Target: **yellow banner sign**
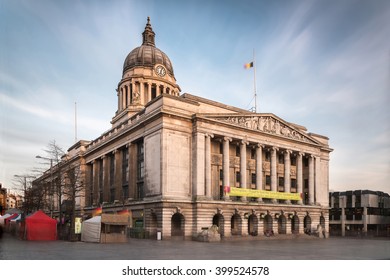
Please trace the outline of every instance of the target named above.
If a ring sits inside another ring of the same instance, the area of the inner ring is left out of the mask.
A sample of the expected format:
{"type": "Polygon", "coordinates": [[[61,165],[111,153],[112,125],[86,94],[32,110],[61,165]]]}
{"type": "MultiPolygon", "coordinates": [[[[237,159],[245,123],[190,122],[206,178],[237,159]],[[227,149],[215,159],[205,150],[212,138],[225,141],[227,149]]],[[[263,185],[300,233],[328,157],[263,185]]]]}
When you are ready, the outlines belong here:
{"type": "Polygon", "coordinates": [[[297,201],[302,199],[300,193],[295,193],[277,192],[273,191],[257,190],[240,188],[232,187],[226,187],[227,193],[231,196],[245,197],[262,198],[274,199],[293,200],[297,200],[297,201]]]}

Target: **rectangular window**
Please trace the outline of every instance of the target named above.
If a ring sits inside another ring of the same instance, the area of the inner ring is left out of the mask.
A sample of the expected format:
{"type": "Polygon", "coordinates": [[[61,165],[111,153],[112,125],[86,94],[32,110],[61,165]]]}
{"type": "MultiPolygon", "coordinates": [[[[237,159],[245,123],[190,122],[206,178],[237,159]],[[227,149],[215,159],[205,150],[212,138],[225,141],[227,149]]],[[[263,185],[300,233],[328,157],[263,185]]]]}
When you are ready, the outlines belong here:
{"type": "Polygon", "coordinates": [[[292,155],[290,159],[291,163],[291,166],[296,166],[296,156],[292,155]]]}
{"type": "Polygon", "coordinates": [[[94,201],[93,201],[94,185],[93,167],[93,165],[92,164],[89,165],[90,169],[90,194],[89,201],[90,199],[89,204],[92,205],[93,205],[94,201]]]}
{"type": "Polygon", "coordinates": [[[129,196],[129,190],[128,185],[124,185],[123,187],[122,185],[122,196],[123,200],[126,200],[129,196]]]}
{"type": "Polygon", "coordinates": [[[99,163],[99,180],[98,184],[99,188],[99,203],[102,204],[103,202],[103,160],[100,160],[99,163]]]}
{"type": "Polygon", "coordinates": [[[241,182],[241,179],[240,172],[236,172],[236,182],[239,183],[241,182]]]}
{"type": "Polygon", "coordinates": [[[268,151],[266,151],[265,154],[265,160],[269,162],[271,161],[271,153],[268,151]]]}
{"type": "Polygon", "coordinates": [[[252,184],[256,184],[256,173],[252,173],[251,176],[251,182],[252,184]]]}
{"type": "Polygon", "coordinates": [[[114,202],[115,198],[115,188],[111,188],[110,191],[110,202],[114,202]]]}
{"type": "Polygon", "coordinates": [[[113,188],[115,183],[115,156],[116,155],[112,154],[110,156],[110,172],[109,170],[110,178],[110,187],[113,188]]]}
{"type": "Polygon", "coordinates": [[[279,187],[284,187],[284,177],[279,177],[278,180],[279,178],[278,182],[279,180],[279,187]]]}
{"type": "Polygon", "coordinates": [[[291,180],[291,187],[292,189],[296,189],[297,187],[297,180],[293,178],[291,180]]]}
{"type": "Polygon", "coordinates": [[[279,154],[278,159],[279,164],[284,164],[284,154],[280,153],[282,154],[279,154]]]}
{"type": "Polygon", "coordinates": [[[144,152],[143,141],[137,144],[137,180],[143,180],[144,176],[144,152]]]}
{"type": "Polygon", "coordinates": [[[269,186],[271,185],[271,179],[270,175],[266,175],[266,185],[269,186]]]}
{"type": "Polygon", "coordinates": [[[139,199],[143,199],[144,195],[144,143],[145,142],[141,141],[137,143],[137,198],[139,199]]]}
{"type": "Polygon", "coordinates": [[[236,156],[239,157],[240,155],[240,146],[236,146],[236,156]]]}
{"type": "Polygon", "coordinates": [[[352,208],[352,191],[347,191],[347,198],[346,207],[348,208],[352,208]]]}
{"type": "Polygon", "coordinates": [[[124,185],[128,184],[129,178],[129,150],[128,148],[124,148],[122,151],[122,184],[124,185]]]}
{"type": "Polygon", "coordinates": [[[112,153],[109,160],[110,162],[109,180],[110,188],[110,202],[113,202],[115,199],[115,155],[116,154],[112,153]]]}
{"type": "Polygon", "coordinates": [[[309,181],[310,180],[306,179],[304,181],[304,188],[307,189],[309,188],[309,181]]]}
{"type": "Polygon", "coordinates": [[[251,159],[255,159],[256,157],[256,150],[255,149],[251,149],[251,159]]]}
{"type": "Polygon", "coordinates": [[[355,195],[355,207],[357,208],[361,207],[361,195],[359,194],[360,195],[355,195]]]}

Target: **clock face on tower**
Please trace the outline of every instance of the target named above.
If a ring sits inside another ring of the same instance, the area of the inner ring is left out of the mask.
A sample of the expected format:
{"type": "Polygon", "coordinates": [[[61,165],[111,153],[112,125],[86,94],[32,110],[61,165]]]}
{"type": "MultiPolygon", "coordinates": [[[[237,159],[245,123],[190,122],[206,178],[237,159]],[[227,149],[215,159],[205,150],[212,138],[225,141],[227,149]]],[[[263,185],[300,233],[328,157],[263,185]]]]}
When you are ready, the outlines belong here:
{"type": "Polygon", "coordinates": [[[166,75],[166,71],[165,67],[161,65],[158,65],[155,67],[155,71],[158,76],[163,77],[166,75]]]}

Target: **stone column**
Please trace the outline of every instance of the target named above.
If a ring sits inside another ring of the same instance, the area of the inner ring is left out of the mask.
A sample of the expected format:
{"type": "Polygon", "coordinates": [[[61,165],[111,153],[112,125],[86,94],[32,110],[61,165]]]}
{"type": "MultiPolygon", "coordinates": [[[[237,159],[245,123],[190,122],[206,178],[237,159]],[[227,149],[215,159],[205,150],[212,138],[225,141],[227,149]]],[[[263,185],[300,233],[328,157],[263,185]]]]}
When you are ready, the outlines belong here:
{"type": "Polygon", "coordinates": [[[193,138],[194,138],[193,143],[193,147],[192,151],[193,157],[193,174],[192,172],[193,180],[193,187],[192,189],[194,198],[198,199],[199,198],[204,198],[205,194],[205,135],[199,132],[195,132],[193,138]]]}
{"type": "Polygon", "coordinates": [[[212,198],[211,187],[211,138],[214,136],[211,134],[206,134],[205,137],[205,183],[206,193],[206,197],[210,199],[212,198]]]}
{"type": "Polygon", "coordinates": [[[122,99],[121,94],[121,89],[119,86],[117,90],[118,105],[118,113],[121,109],[121,97],[122,99]]]}
{"type": "MultiPolygon", "coordinates": [[[[303,195],[303,164],[302,160],[304,153],[300,152],[299,152],[297,156],[297,191],[302,197],[303,195]]],[[[302,205],[304,201],[300,200],[299,199],[298,204],[302,205]]]]}
{"type": "Polygon", "coordinates": [[[134,93],[137,92],[137,83],[135,82],[132,83],[130,83],[129,82],[128,87],[127,104],[130,105],[135,104],[134,101],[134,93]]]}
{"type": "MultiPolygon", "coordinates": [[[[286,150],[284,154],[284,190],[286,193],[290,193],[291,191],[291,180],[290,175],[291,163],[290,156],[291,152],[290,150],[286,150]]],[[[286,200],[286,203],[289,204],[291,203],[290,200],[286,200]]]]}
{"type": "MultiPolygon", "coordinates": [[[[274,147],[272,147],[271,152],[271,191],[276,192],[277,190],[277,152],[278,148],[274,147]]],[[[276,203],[276,199],[272,199],[272,203],[276,203]]]]}
{"type": "Polygon", "coordinates": [[[314,157],[315,163],[315,177],[314,190],[314,194],[315,198],[313,202],[319,204],[319,203],[321,200],[320,196],[321,190],[320,183],[321,185],[321,177],[320,158],[321,157],[318,156],[314,157]]]}
{"type": "Polygon", "coordinates": [[[91,205],[97,205],[98,203],[98,191],[99,193],[98,186],[98,164],[96,160],[94,160],[91,162],[92,166],[92,179],[91,186],[93,194],[93,199],[92,197],[91,205]]]}
{"type": "Polygon", "coordinates": [[[140,82],[139,84],[139,88],[140,100],[139,100],[142,105],[147,104],[144,101],[144,86],[143,82],[140,82]]]}
{"type": "Polygon", "coordinates": [[[129,155],[128,156],[128,168],[129,172],[128,177],[128,190],[129,194],[128,195],[128,199],[135,199],[136,179],[136,171],[137,173],[136,166],[136,145],[131,145],[133,144],[129,143],[127,145],[129,155]]]}
{"type": "Polygon", "coordinates": [[[231,138],[225,137],[224,136],[223,143],[223,182],[224,200],[228,200],[229,199],[229,195],[226,191],[225,193],[225,188],[231,187],[230,186],[230,159],[229,150],[231,138]]]}
{"type": "Polygon", "coordinates": [[[122,160],[123,156],[121,152],[122,150],[117,149],[116,151],[115,149],[115,176],[115,200],[122,200],[123,196],[122,191],[122,160]]]}
{"type": "MultiPolygon", "coordinates": [[[[240,184],[241,188],[246,189],[247,187],[247,168],[246,149],[247,144],[245,141],[241,141],[240,146],[240,174],[241,180],[240,184]]],[[[246,200],[247,202],[247,197],[241,197],[241,201],[245,202],[246,200]]]]}
{"type": "Polygon", "coordinates": [[[314,205],[314,157],[315,156],[311,155],[309,157],[309,203],[310,205],[314,205]]]}
{"type": "Polygon", "coordinates": [[[110,157],[106,155],[104,155],[102,159],[103,159],[103,202],[108,202],[109,200],[109,173],[110,163],[109,161],[110,157]]]}
{"type": "Polygon", "coordinates": [[[127,98],[128,92],[128,88],[127,84],[123,86],[122,97],[122,109],[125,109],[126,107],[127,98]]]}
{"type": "Polygon", "coordinates": [[[161,94],[161,84],[157,84],[156,87],[156,97],[160,96],[161,94]]]}
{"type": "Polygon", "coordinates": [[[145,104],[149,102],[150,100],[151,102],[151,83],[147,83],[148,90],[147,95],[147,99],[145,103],[145,104]]]}
{"type": "MultiPolygon", "coordinates": [[[[259,143],[256,147],[256,189],[258,190],[262,190],[263,188],[263,181],[262,162],[262,150],[264,146],[260,144],[259,143]]],[[[258,202],[262,202],[262,198],[258,198],[257,200],[258,202]]]]}

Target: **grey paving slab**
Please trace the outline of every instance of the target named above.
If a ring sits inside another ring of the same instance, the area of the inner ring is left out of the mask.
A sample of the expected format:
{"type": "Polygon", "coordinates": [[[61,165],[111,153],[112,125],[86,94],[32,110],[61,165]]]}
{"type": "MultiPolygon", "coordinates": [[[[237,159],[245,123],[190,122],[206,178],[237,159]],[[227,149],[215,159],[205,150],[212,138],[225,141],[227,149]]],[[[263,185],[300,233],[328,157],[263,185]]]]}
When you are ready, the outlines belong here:
{"type": "Polygon", "coordinates": [[[59,241],[28,241],[20,240],[6,233],[0,241],[0,260],[132,260],[201,260],[205,259],[216,260],[332,260],[385,260],[390,259],[390,239],[363,239],[339,238],[319,239],[315,238],[289,239],[283,239],[243,240],[223,241],[219,243],[203,243],[191,241],[164,240],[160,241],[154,240],[131,239],[125,244],[105,244],[59,241]]]}

